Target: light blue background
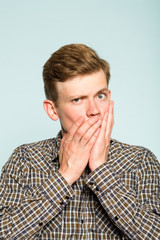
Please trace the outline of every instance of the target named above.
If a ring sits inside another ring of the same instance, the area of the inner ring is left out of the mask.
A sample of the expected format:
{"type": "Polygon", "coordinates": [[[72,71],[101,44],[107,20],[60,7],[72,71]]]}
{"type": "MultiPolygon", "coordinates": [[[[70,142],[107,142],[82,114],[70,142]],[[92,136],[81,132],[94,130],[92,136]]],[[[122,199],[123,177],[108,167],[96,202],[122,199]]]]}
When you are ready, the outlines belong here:
{"type": "Polygon", "coordinates": [[[124,142],[144,146],[148,148],[154,152],[156,156],[160,159],[159,145],[160,123],[159,97],[160,87],[160,0],[83,0],[79,1],[73,0],[35,0],[31,1],[17,0],[0,0],[0,107],[1,111],[0,124],[0,168],[2,167],[16,147],[24,143],[29,143],[48,138],[54,137],[57,133],[60,127],[59,123],[53,122],[48,118],[43,109],[42,103],[45,98],[43,90],[42,71],[42,66],[50,56],[52,52],[56,50],[63,45],[71,43],[84,43],[94,48],[102,58],[108,60],[111,66],[111,76],[110,88],[112,91],[112,98],[115,102],[115,124],[112,137],[124,142]]]}

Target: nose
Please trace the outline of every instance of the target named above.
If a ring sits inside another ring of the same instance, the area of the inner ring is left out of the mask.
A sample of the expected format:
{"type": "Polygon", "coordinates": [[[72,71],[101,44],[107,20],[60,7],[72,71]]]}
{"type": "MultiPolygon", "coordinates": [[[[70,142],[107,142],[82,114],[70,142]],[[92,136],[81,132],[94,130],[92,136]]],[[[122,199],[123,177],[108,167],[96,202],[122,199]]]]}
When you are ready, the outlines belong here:
{"type": "Polygon", "coordinates": [[[96,103],[94,102],[96,101],[91,100],[93,101],[89,101],[87,104],[86,109],[86,114],[88,118],[98,115],[100,115],[100,111],[96,103]]]}

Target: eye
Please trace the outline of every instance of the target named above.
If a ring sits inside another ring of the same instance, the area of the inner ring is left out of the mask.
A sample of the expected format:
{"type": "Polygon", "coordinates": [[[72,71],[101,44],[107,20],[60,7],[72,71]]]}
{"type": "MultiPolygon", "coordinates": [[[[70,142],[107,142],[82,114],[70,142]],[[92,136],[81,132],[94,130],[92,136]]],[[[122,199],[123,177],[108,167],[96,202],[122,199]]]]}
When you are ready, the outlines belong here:
{"type": "Polygon", "coordinates": [[[77,99],[73,99],[72,102],[77,103],[79,103],[81,99],[79,98],[75,98],[77,99]]]}
{"type": "Polygon", "coordinates": [[[102,93],[101,92],[98,96],[99,99],[102,99],[106,98],[106,95],[102,93]]]}

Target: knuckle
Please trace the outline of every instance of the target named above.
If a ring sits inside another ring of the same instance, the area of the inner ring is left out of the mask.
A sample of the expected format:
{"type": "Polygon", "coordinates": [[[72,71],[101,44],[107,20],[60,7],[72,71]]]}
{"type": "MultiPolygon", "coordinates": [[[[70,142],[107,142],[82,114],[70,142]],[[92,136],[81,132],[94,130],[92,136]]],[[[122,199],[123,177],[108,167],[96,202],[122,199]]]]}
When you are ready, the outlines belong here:
{"type": "Polygon", "coordinates": [[[72,135],[72,130],[70,128],[67,133],[70,138],[72,135]]]}
{"type": "Polygon", "coordinates": [[[88,143],[89,147],[92,147],[94,142],[94,136],[88,143]]]}
{"type": "Polygon", "coordinates": [[[82,130],[78,130],[76,133],[76,137],[80,138],[82,135],[82,130]]]}
{"type": "Polygon", "coordinates": [[[71,142],[68,148],[68,151],[69,153],[73,151],[74,147],[74,143],[71,142]]]}
{"type": "Polygon", "coordinates": [[[79,121],[75,121],[74,125],[77,127],[81,126],[80,125],[80,122],[79,121]]]}
{"type": "Polygon", "coordinates": [[[88,141],[89,137],[88,133],[87,135],[86,133],[83,138],[85,141],[88,141]]]}
{"type": "Polygon", "coordinates": [[[91,119],[90,118],[88,122],[89,126],[92,126],[94,124],[95,120],[96,119],[92,118],[91,119]]]}

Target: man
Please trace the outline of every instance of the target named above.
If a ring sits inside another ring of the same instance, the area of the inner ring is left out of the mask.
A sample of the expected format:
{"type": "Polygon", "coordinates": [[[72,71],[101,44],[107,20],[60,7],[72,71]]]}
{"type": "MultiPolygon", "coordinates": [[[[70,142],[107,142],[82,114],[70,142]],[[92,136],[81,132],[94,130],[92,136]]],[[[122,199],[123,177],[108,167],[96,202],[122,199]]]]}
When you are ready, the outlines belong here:
{"type": "Polygon", "coordinates": [[[160,167],[157,159],[148,149],[121,143],[111,138],[113,123],[113,102],[111,98],[111,92],[108,88],[110,76],[109,64],[104,60],[99,58],[94,50],[82,44],[71,44],[61,48],[51,56],[44,66],[43,74],[45,91],[47,99],[44,103],[44,108],[49,117],[55,121],[59,119],[61,124],[61,130],[56,138],[46,140],[31,144],[22,145],[16,149],[2,170],[1,185],[0,230],[0,239],[92,239],[142,239],[151,240],[160,239],[160,218],[159,191],[160,167]]]}

